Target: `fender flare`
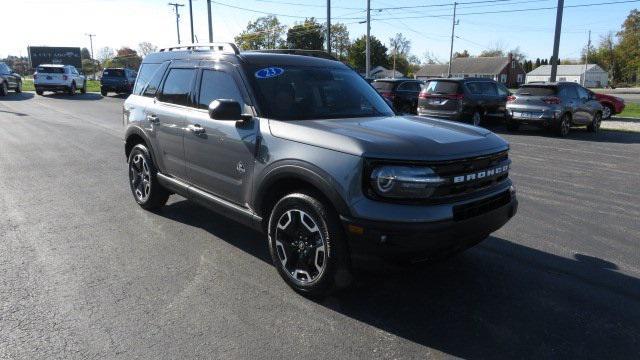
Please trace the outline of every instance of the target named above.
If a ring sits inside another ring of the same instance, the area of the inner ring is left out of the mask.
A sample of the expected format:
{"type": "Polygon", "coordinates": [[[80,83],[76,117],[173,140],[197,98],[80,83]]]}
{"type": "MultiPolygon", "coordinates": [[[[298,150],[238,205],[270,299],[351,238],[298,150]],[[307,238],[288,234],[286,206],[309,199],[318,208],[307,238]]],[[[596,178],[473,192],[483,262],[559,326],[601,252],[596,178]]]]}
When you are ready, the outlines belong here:
{"type": "MultiPolygon", "coordinates": [[[[126,144],[131,135],[135,135],[140,136],[144,141],[146,146],[149,151],[153,161],[156,166],[158,165],[157,160],[156,162],[157,157],[154,149],[149,138],[142,128],[135,126],[129,126],[125,132],[124,141],[123,141],[125,148],[125,158],[126,156],[126,144]]],[[[129,159],[124,159],[127,161],[129,159]]]]}
{"type": "Polygon", "coordinates": [[[303,181],[312,185],[328,199],[339,214],[347,216],[350,214],[349,208],[343,198],[335,188],[333,177],[325,171],[310,163],[298,160],[282,160],[268,166],[261,174],[257,174],[253,182],[260,185],[255,190],[253,194],[253,206],[256,211],[261,211],[264,201],[268,196],[266,190],[280,180],[289,179],[293,179],[303,181]]]}

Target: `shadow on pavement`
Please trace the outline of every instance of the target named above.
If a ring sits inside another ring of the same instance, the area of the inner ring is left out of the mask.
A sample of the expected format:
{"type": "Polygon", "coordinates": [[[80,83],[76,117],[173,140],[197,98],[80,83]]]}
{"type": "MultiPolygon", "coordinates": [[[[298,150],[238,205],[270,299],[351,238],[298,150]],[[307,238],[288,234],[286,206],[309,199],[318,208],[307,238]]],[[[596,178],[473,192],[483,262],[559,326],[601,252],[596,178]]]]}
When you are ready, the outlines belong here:
{"type": "MultiPolygon", "coordinates": [[[[640,280],[619,272],[615,264],[599,258],[580,254],[567,258],[536,250],[499,237],[489,237],[485,242],[454,258],[435,263],[386,271],[374,270],[359,274],[353,287],[321,301],[322,306],[399,337],[458,357],[475,358],[638,358],[640,354],[640,280]]],[[[266,262],[270,260],[264,236],[188,201],[178,201],[163,208],[159,215],[193,226],[199,227],[228,243],[266,262]]],[[[385,335],[380,332],[381,347],[384,347],[385,335]]],[[[295,296],[293,292],[282,296],[295,296]]]]}
{"type": "Polygon", "coordinates": [[[84,93],[86,94],[77,93],[73,95],[69,95],[65,93],[56,93],[46,92],[41,96],[45,97],[58,99],[77,100],[99,100],[104,97],[98,93],[84,93]]]}
{"type": "Polygon", "coordinates": [[[509,131],[502,125],[489,125],[485,128],[499,134],[514,136],[540,136],[544,137],[555,138],[559,141],[574,140],[581,141],[626,144],[636,144],[640,143],[640,133],[608,130],[602,129],[596,134],[587,131],[586,128],[572,128],[571,131],[567,137],[563,138],[558,137],[546,130],[535,127],[530,127],[522,126],[518,131],[509,131]]]}
{"type": "Polygon", "coordinates": [[[32,99],[34,97],[34,93],[27,92],[17,93],[10,91],[6,96],[0,97],[0,102],[15,101],[20,101],[32,99]]]}

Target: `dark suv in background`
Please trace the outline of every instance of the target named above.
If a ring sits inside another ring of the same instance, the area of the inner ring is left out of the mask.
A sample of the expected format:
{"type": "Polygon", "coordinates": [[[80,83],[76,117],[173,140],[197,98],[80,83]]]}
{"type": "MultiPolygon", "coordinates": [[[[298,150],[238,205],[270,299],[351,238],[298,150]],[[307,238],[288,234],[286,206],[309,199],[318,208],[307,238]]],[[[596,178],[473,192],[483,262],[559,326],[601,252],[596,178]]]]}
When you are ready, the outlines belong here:
{"type": "Polygon", "coordinates": [[[110,92],[114,92],[120,94],[131,94],[136,78],[137,74],[135,71],[125,68],[108,68],[103,70],[101,81],[101,93],[104,97],[110,92]]]}
{"type": "Polygon", "coordinates": [[[602,106],[591,91],[575,83],[569,82],[562,82],[550,83],[532,83],[521,86],[514,95],[509,97],[507,107],[509,114],[507,125],[508,130],[517,130],[521,124],[533,125],[548,129],[563,137],[569,134],[571,127],[576,126],[586,126],[590,132],[597,132],[600,127],[603,110],[602,106]]]}
{"type": "Polygon", "coordinates": [[[485,78],[444,78],[442,79],[429,79],[419,96],[417,113],[420,115],[443,118],[458,121],[469,122],[477,126],[489,117],[506,120],[506,104],[507,98],[510,94],[507,88],[491,79],[485,78]]]}
{"type": "Polygon", "coordinates": [[[3,62],[0,62],[0,96],[6,96],[9,90],[12,90],[19,94],[22,90],[22,79],[20,75],[13,72],[11,68],[3,62]]]}
{"type": "Polygon", "coordinates": [[[424,84],[422,81],[410,79],[375,79],[371,84],[384,98],[390,101],[394,108],[399,113],[416,114],[416,111],[418,103],[418,97],[422,89],[424,84]]]}

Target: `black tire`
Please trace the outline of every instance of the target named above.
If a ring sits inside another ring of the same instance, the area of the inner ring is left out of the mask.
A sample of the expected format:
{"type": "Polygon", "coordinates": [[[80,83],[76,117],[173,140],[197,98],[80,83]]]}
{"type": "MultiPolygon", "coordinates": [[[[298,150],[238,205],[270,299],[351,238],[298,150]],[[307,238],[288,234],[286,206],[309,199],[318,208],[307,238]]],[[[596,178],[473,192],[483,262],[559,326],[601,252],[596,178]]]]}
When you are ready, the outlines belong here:
{"type": "Polygon", "coordinates": [[[602,114],[598,113],[596,113],[592,122],[588,125],[587,126],[587,130],[590,132],[596,133],[599,131],[601,124],[602,118],[602,114]]]}
{"type": "Polygon", "coordinates": [[[2,84],[0,84],[0,96],[7,96],[8,92],[8,87],[6,82],[2,82],[2,84]]]}
{"type": "Polygon", "coordinates": [[[35,90],[37,95],[38,95],[42,96],[44,93],[45,92],[41,89],[37,88],[35,90]]]}
{"type": "Polygon", "coordinates": [[[68,95],[75,95],[76,90],[76,86],[75,82],[72,82],[72,83],[68,89],[68,95]]]}
{"type": "Polygon", "coordinates": [[[611,118],[614,113],[614,108],[610,105],[603,105],[603,111],[602,120],[607,120],[611,118]]]}
{"type": "Polygon", "coordinates": [[[483,116],[482,112],[478,109],[476,110],[475,110],[470,121],[471,124],[475,126],[481,126],[481,125],[483,121],[483,116]]]}
{"type": "Polygon", "coordinates": [[[292,193],[284,197],[277,202],[270,214],[268,226],[269,247],[273,263],[280,275],[290,287],[302,295],[314,297],[320,297],[325,296],[338,289],[346,287],[350,284],[352,277],[349,264],[349,254],[344,233],[334,209],[311,195],[300,193],[292,193]]]}
{"type": "Polygon", "coordinates": [[[171,193],[165,189],[157,180],[157,171],[147,148],[141,144],[134,146],[129,155],[128,163],[129,181],[130,187],[135,200],[141,207],[147,210],[152,210],[157,209],[165,205],[171,193]]]}
{"type": "Polygon", "coordinates": [[[571,116],[565,112],[559,120],[553,123],[552,129],[555,134],[560,137],[567,137],[570,132],[571,120],[571,116]]]}
{"type": "Polygon", "coordinates": [[[81,90],[81,94],[86,94],[87,90],[87,84],[86,79],[83,83],[83,86],[81,90]]]}
{"type": "Polygon", "coordinates": [[[14,93],[22,93],[22,82],[20,81],[18,81],[16,87],[14,91],[16,92],[14,93]]]}
{"type": "Polygon", "coordinates": [[[507,120],[506,125],[507,130],[512,131],[516,131],[519,129],[520,125],[521,124],[516,121],[507,120]]]}
{"type": "Polygon", "coordinates": [[[102,96],[106,96],[108,95],[108,91],[107,91],[103,89],[101,89],[101,94],[102,96]]]}

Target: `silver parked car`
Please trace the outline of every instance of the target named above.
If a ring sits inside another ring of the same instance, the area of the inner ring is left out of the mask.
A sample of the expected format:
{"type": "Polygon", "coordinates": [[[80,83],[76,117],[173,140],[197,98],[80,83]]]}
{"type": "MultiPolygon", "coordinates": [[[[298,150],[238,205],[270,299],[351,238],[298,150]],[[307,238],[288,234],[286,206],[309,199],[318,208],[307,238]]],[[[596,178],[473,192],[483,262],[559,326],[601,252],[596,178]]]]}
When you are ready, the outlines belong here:
{"type": "Polygon", "coordinates": [[[507,106],[508,118],[506,127],[510,130],[517,130],[521,124],[535,125],[546,128],[563,137],[569,134],[571,127],[580,126],[586,126],[589,132],[597,132],[600,126],[602,118],[602,107],[591,91],[575,83],[565,82],[529,83],[518,89],[514,95],[508,97],[507,106]]]}

